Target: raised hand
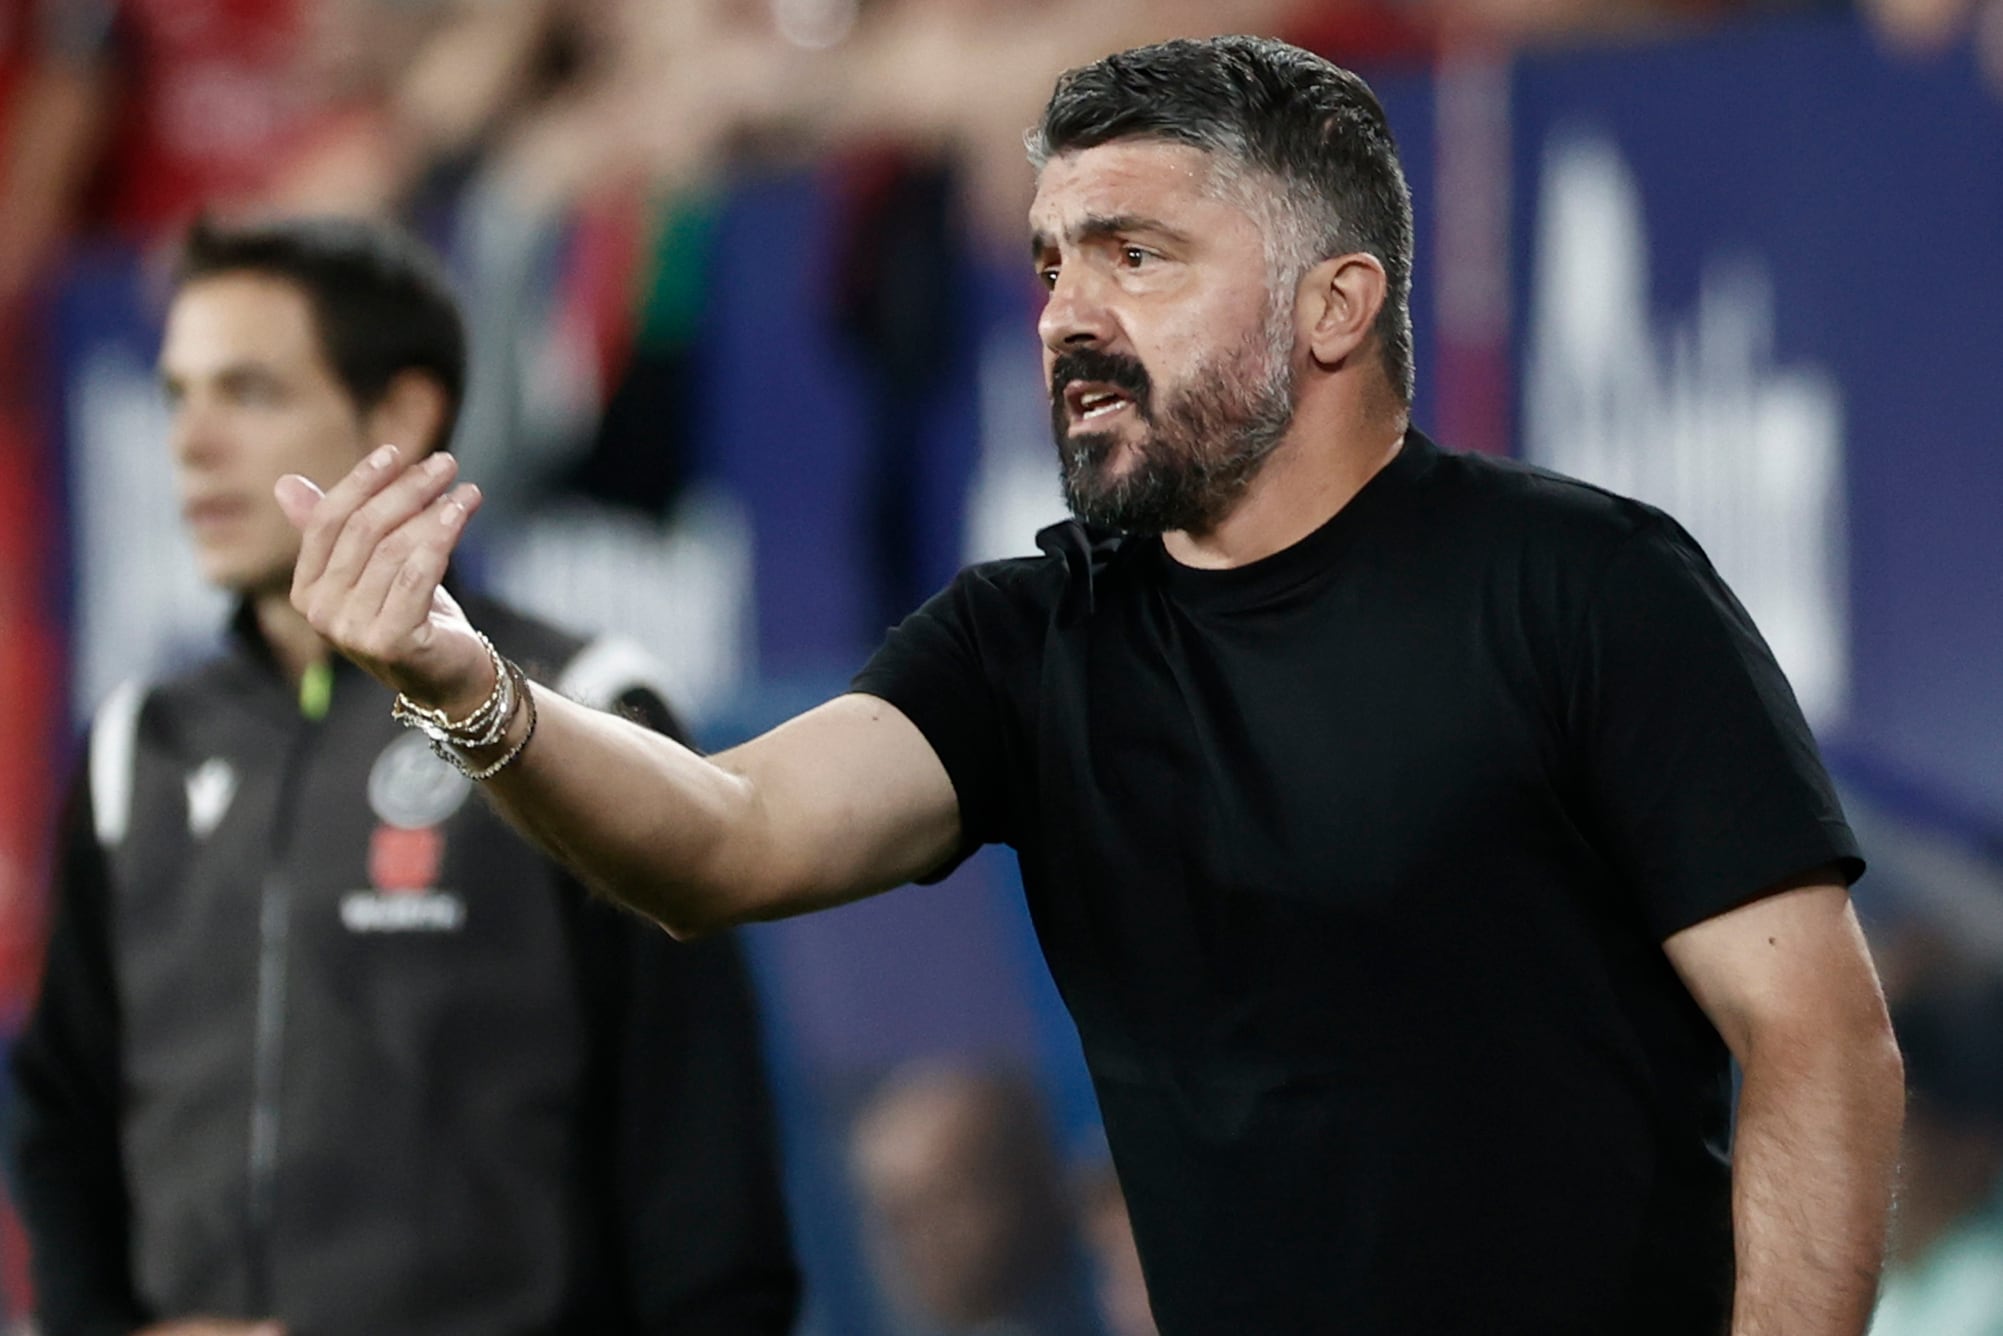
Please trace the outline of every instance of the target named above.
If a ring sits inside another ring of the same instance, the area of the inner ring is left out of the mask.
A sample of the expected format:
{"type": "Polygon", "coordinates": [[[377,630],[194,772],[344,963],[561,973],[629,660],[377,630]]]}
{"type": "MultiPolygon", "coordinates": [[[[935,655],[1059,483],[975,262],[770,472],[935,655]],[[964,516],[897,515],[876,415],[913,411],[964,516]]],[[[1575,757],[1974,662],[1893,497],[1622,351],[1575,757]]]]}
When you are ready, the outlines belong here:
{"type": "Polygon", "coordinates": [[[481,496],[474,484],[452,485],[458,465],[451,455],[439,453],[412,464],[392,445],[374,451],[323,495],[308,478],[287,474],[274,487],[278,503],[303,537],[290,600],[323,638],[385,685],[457,717],[483,701],[494,684],[492,661],[460,608],[440,584],[450,556],[481,496]]]}

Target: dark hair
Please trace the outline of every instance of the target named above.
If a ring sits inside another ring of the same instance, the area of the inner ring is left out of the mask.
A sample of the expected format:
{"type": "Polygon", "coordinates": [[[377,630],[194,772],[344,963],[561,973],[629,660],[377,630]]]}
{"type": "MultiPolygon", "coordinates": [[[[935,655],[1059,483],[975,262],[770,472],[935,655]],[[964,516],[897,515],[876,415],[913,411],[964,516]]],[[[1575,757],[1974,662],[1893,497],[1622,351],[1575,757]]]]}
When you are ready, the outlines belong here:
{"type": "Polygon", "coordinates": [[[1263,177],[1277,214],[1266,208],[1269,252],[1278,280],[1290,286],[1313,264],[1335,255],[1368,252],[1384,265],[1388,288],[1376,328],[1387,378],[1409,406],[1414,386],[1409,300],[1413,239],[1410,197],[1383,108],[1362,79],[1318,56],[1272,38],[1229,36],[1205,40],[1179,39],[1111,55],[1060,76],[1038,126],[1026,137],[1031,159],[1039,170],[1052,157],[1120,140],[1153,139],[1189,145],[1214,155],[1228,186],[1248,172],[1263,177]]]}
{"type": "Polygon", "coordinates": [[[425,447],[442,448],[450,439],[464,395],[467,357],[464,326],[451,287],[437,258],[413,236],[393,225],[356,219],[330,217],[274,220],[232,226],[202,218],[188,232],[173,279],[176,291],[200,279],[249,272],[294,282],[309,300],[323,353],[359,410],[377,407],[398,375],[413,370],[432,376],[445,392],[446,414],[437,438],[425,447]]]}

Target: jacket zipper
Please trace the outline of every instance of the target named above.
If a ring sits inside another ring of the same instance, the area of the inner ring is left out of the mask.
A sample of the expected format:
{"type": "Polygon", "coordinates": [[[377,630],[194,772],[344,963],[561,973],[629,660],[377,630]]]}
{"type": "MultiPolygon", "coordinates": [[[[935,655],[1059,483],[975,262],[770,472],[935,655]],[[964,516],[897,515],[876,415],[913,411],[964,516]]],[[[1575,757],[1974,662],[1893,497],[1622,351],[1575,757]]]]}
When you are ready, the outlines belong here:
{"type": "Polygon", "coordinates": [[[285,1009],[290,900],[290,886],[282,874],[274,872],[262,886],[259,925],[259,949],[252,1078],[253,1083],[248,1160],[249,1267],[251,1312],[265,1316],[273,1310],[270,1239],[274,1224],[285,1009]]]}
{"type": "Polygon", "coordinates": [[[310,761],[317,720],[298,719],[283,771],[272,841],[272,868],[260,887],[258,952],[252,1063],[251,1114],[247,1154],[246,1251],[249,1311],[260,1316],[275,1316],[276,1304],[272,1237],[276,1221],[290,923],[293,887],[282,869],[290,847],[303,771],[310,761]]]}

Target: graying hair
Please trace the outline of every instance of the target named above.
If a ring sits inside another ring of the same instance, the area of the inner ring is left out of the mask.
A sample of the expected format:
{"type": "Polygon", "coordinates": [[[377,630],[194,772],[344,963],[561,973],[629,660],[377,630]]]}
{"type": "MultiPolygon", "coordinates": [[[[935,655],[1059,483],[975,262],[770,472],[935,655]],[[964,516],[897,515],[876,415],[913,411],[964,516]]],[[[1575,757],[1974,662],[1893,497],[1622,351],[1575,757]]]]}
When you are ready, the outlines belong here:
{"type": "Polygon", "coordinates": [[[1030,160],[1039,173],[1052,157],[1120,140],[1155,140],[1193,146],[1211,158],[1213,190],[1251,214],[1262,228],[1276,302],[1287,301],[1306,270],[1332,256],[1366,252],[1379,260],[1388,286],[1375,326],[1386,378],[1409,407],[1415,380],[1409,307],[1413,243],[1410,196],[1381,104],[1361,78],[1319,57],[1275,39],[1234,36],[1200,40],[1179,39],[1112,55],[1061,75],[1039,123],[1024,137],[1030,160]]]}

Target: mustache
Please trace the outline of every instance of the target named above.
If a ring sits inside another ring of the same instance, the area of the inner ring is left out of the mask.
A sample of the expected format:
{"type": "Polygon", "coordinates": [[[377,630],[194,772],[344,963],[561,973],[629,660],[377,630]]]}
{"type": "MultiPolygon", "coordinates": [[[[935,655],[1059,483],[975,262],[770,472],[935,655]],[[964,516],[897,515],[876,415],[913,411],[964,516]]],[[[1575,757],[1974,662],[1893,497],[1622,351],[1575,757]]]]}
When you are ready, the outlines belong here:
{"type": "Polygon", "coordinates": [[[1106,384],[1130,396],[1143,420],[1149,419],[1151,381],[1144,366],[1135,358],[1091,348],[1075,348],[1061,354],[1053,361],[1050,379],[1050,392],[1054,419],[1061,424],[1067,419],[1063,395],[1070,384],[1081,381],[1106,384]]]}

